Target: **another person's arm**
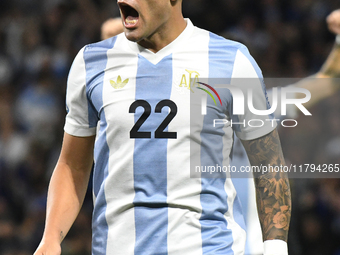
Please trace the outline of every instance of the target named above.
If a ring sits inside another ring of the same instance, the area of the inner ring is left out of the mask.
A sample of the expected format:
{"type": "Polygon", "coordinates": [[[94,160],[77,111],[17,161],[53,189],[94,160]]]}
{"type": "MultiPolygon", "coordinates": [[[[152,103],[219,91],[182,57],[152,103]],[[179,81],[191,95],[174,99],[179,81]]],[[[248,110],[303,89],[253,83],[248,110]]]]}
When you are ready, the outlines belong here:
{"type": "MultiPolygon", "coordinates": [[[[303,105],[308,109],[320,101],[326,98],[335,94],[340,88],[340,44],[336,43],[319,72],[314,75],[314,76],[303,79],[295,84],[293,86],[307,89],[311,94],[311,99],[303,105]]],[[[304,94],[296,94],[296,98],[304,97],[304,94]]]]}
{"type": "Polygon", "coordinates": [[[61,154],[50,181],[48,193],[46,220],[44,233],[41,242],[34,255],[57,255],[61,254],[61,243],[67,233],[75,220],[79,212],[83,202],[87,188],[93,161],[93,149],[95,137],[76,137],[65,133],[61,154]]]}
{"type": "MultiPolygon", "coordinates": [[[[269,249],[271,253],[274,250],[276,251],[271,254],[287,254],[287,247],[286,243],[288,238],[288,234],[291,212],[291,197],[288,177],[287,174],[282,171],[274,172],[262,172],[254,173],[256,191],[257,207],[263,235],[263,240],[265,243],[265,255],[268,254],[268,246],[272,246],[269,249]],[[267,240],[275,240],[268,243],[267,240]]],[[[280,169],[285,164],[277,129],[264,136],[253,140],[243,140],[242,142],[247,153],[251,165],[261,167],[265,166],[280,169]]]]}
{"type": "MultiPolygon", "coordinates": [[[[308,102],[304,104],[306,108],[309,108],[323,99],[333,95],[340,89],[340,52],[340,9],[339,9],[332,12],[327,18],[327,22],[329,30],[333,33],[337,35],[335,44],[334,44],[333,48],[319,72],[318,72],[312,77],[307,78],[302,80],[293,86],[304,88],[310,91],[312,97],[308,102]]],[[[305,96],[302,94],[297,94],[296,98],[303,97],[305,96]]]]}
{"type": "Polygon", "coordinates": [[[101,29],[101,39],[104,40],[117,35],[123,32],[124,28],[121,18],[120,17],[118,18],[111,18],[107,20],[102,24],[101,29]]]}
{"type": "Polygon", "coordinates": [[[336,9],[338,10],[334,10],[327,18],[328,27],[331,32],[335,34],[340,34],[340,9],[336,9]]]}
{"type": "Polygon", "coordinates": [[[335,34],[336,36],[336,41],[334,46],[326,61],[325,62],[320,71],[321,75],[324,75],[328,77],[333,77],[340,78],[340,9],[334,11],[328,16],[326,20],[328,25],[329,31],[335,34]]]}
{"type": "Polygon", "coordinates": [[[319,73],[320,73],[321,76],[324,75],[327,77],[335,77],[340,78],[340,9],[333,11],[326,19],[329,30],[329,31],[333,33],[337,36],[335,44],[332,50],[321,69],[319,73]]]}

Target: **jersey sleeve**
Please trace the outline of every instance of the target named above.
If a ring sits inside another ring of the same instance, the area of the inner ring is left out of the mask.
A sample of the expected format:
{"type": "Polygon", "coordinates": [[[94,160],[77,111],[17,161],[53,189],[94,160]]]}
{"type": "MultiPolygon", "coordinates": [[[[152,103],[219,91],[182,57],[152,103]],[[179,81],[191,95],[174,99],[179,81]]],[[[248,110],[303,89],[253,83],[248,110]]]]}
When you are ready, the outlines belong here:
{"type": "Polygon", "coordinates": [[[248,50],[245,46],[241,46],[238,50],[236,54],[231,80],[231,85],[242,91],[244,103],[244,114],[232,115],[233,129],[238,137],[243,140],[250,140],[258,138],[267,134],[274,130],[277,125],[273,114],[269,114],[270,104],[267,95],[262,73],[257,64],[250,54],[248,50]],[[261,111],[260,115],[255,111],[261,111]],[[268,112],[268,114],[263,115],[261,114],[268,112]]]}
{"type": "Polygon", "coordinates": [[[71,67],[67,82],[66,101],[66,108],[67,112],[64,129],[65,132],[71,135],[81,137],[92,136],[96,134],[96,126],[90,124],[90,119],[96,119],[98,116],[90,116],[94,114],[94,112],[90,110],[91,106],[88,101],[86,93],[86,70],[84,58],[83,56],[84,52],[84,48],[79,51],[79,52],[75,58],[71,67]]]}

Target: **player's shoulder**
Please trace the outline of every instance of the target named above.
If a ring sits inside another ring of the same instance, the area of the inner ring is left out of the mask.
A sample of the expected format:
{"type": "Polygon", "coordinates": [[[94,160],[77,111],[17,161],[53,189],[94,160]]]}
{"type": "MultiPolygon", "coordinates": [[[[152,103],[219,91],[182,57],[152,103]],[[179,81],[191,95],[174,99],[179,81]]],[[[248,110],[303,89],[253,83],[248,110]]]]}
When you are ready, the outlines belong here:
{"type": "Polygon", "coordinates": [[[132,51],[130,49],[125,42],[126,41],[125,37],[123,33],[122,33],[113,37],[97,42],[85,45],[78,53],[78,56],[75,58],[80,58],[86,60],[84,61],[88,63],[97,62],[102,60],[106,60],[109,56],[107,54],[109,50],[111,53],[110,57],[113,57],[123,52],[128,52],[132,51]]]}
{"type": "Polygon", "coordinates": [[[91,52],[106,51],[113,48],[119,36],[121,36],[120,34],[113,37],[97,42],[85,45],[83,48],[83,51],[86,52],[91,52]]]}
{"type": "Polygon", "coordinates": [[[240,50],[243,51],[248,52],[248,48],[243,44],[239,42],[223,37],[212,32],[195,26],[195,30],[194,35],[199,36],[209,36],[209,44],[210,48],[221,49],[232,51],[236,51],[240,50]]]}

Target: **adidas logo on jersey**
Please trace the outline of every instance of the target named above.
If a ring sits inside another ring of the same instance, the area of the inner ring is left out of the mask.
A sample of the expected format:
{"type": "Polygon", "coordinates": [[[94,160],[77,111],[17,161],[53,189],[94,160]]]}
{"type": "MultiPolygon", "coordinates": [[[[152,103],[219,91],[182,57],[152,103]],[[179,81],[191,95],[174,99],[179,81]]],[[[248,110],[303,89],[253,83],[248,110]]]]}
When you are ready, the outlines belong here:
{"type": "Polygon", "coordinates": [[[122,89],[129,81],[129,79],[125,79],[123,82],[120,75],[119,75],[116,82],[114,80],[110,80],[110,82],[111,86],[115,89],[122,89]]]}

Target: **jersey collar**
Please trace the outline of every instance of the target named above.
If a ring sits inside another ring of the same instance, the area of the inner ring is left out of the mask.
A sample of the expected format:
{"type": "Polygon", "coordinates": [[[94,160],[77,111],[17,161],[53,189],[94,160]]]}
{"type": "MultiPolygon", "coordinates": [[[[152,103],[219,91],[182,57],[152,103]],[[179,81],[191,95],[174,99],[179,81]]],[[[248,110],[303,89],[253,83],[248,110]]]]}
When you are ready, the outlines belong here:
{"type": "Polygon", "coordinates": [[[189,38],[192,33],[194,29],[194,27],[190,19],[185,19],[187,23],[187,25],[183,32],[173,41],[169,44],[157,52],[155,53],[145,48],[134,42],[130,41],[124,36],[131,50],[138,54],[139,54],[155,65],[165,57],[169,55],[175,51],[180,45],[181,44],[189,38]]]}

